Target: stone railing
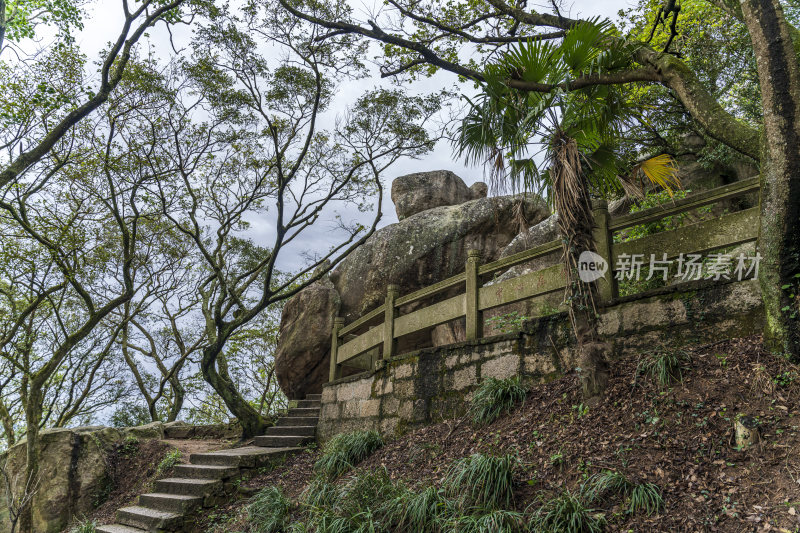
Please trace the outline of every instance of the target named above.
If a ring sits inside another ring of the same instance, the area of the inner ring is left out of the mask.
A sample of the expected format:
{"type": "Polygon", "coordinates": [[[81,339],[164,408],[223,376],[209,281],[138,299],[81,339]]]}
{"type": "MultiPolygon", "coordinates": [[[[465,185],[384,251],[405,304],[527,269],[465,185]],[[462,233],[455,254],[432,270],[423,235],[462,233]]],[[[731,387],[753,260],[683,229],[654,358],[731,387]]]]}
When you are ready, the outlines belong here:
{"type": "MultiPolygon", "coordinates": [[[[559,264],[484,286],[482,281],[500,272],[561,250],[561,240],[555,240],[493,262],[482,265],[479,251],[469,250],[464,272],[406,295],[399,295],[396,286],[389,284],[384,304],[345,326],[343,318],[335,318],[332,334],[330,381],[339,379],[342,364],[365,369],[396,355],[396,342],[398,338],[464,317],[466,322],[466,341],[482,338],[482,313],[490,309],[548,294],[566,287],[566,277],[563,265],[559,264]],[[423,307],[401,314],[401,308],[423,307]],[[442,300],[431,303],[437,297],[442,300]]],[[[619,257],[629,257],[655,250],[671,259],[683,254],[698,254],[755,241],[758,235],[759,207],[738,211],[626,242],[614,243],[614,233],[634,226],[653,222],[759,190],[759,178],[755,177],[676,200],[668,205],[656,207],[612,219],[604,201],[594,204],[595,228],[594,236],[597,252],[608,265],[619,265],[619,257]]],[[[610,305],[618,296],[618,283],[614,268],[609,268],[597,282],[599,306],[610,305]]]]}

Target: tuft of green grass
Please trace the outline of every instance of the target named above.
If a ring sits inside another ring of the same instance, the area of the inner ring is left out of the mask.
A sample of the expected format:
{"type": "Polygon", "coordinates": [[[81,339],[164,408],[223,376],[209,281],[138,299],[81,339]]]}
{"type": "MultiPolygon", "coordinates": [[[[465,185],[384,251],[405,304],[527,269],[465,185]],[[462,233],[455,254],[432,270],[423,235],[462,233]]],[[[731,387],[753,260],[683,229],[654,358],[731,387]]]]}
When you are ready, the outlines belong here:
{"type": "Polygon", "coordinates": [[[387,522],[393,524],[396,531],[424,531],[428,532],[441,530],[443,522],[451,512],[452,504],[445,496],[442,490],[432,486],[428,486],[420,492],[404,491],[384,504],[385,514],[387,522]]]}
{"type": "Polygon", "coordinates": [[[270,486],[262,490],[255,495],[247,506],[247,515],[250,526],[250,531],[257,533],[274,533],[283,532],[288,524],[290,516],[291,502],[285,497],[280,488],[274,486],[270,486]]]}
{"type": "Polygon", "coordinates": [[[548,501],[537,510],[530,523],[532,531],[544,533],[601,533],[605,526],[605,518],[594,509],[587,507],[579,496],[569,491],[565,491],[559,496],[548,501]]]}
{"type": "Polygon", "coordinates": [[[680,381],[682,378],[682,364],[689,359],[688,355],[685,351],[679,350],[666,350],[662,349],[645,355],[640,361],[637,369],[638,373],[646,375],[658,382],[661,386],[666,386],[675,381],[680,381]]]}
{"type": "Polygon", "coordinates": [[[95,533],[97,525],[96,521],[87,519],[78,524],[72,528],[71,528],[69,533],[95,533]]]}
{"type": "Polygon", "coordinates": [[[383,503],[394,499],[405,491],[405,487],[393,482],[385,467],[358,473],[348,478],[338,487],[335,507],[342,515],[354,515],[369,510],[379,513],[383,503]]]}
{"type": "Polygon", "coordinates": [[[652,483],[643,483],[634,486],[630,491],[628,512],[632,514],[642,511],[650,515],[660,512],[663,509],[664,503],[659,486],[652,483]]]}
{"type": "Polygon", "coordinates": [[[380,435],[375,431],[355,431],[355,432],[339,434],[332,438],[324,447],[322,456],[316,462],[314,468],[315,472],[331,480],[350,470],[354,466],[366,458],[383,445],[383,441],[380,435]]]}
{"type": "MultiPolygon", "coordinates": [[[[473,514],[461,515],[448,520],[442,531],[464,533],[523,533],[528,531],[528,527],[526,523],[525,516],[520,512],[498,509],[485,510],[483,509],[478,509],[473,514]]],[[[417,531],[430,531],[428,530],[414,530],[417,531]]]]}
{"type": "Polygon", "coordinates": [[[604,499],[613,494],[627,495],[634,486],[623,473],[605,470],[590,477],[584,484],[581,491],[586,501],[592,503],[596,501],[604,499]]]}
{"type": "Polygon", "coordinates": [[[336,486],[325,479],[321,477],[314,477],[301,495],[300,501],[305,505],[314,508],[332,507],[337,498],[337,493],[336,486]]]}
{"type": "Polygon", "coordinates": [[[156,470],[156,475],[163,475],[169,471],[177,464],[178,464],[182,457],[181,451],[177,449],[173,449],[166,453],[165,455],[159,463],[156,470]]]}
{"type": "Polygon", "coordinates": [[[448,494],[457,497],[463,496],[467,497],[471,504],[493,509],[497,509],[510,506],[513,499],[513,476],[520,463],[517,455],[509,454],[502,456],[495,456],[477,453],[457,461],[450,468],[445,478],[443,486],[448,494]]]}
{"type": "Polygon", "coordinates": [[[488,378],[483,380],[473,396],[470,407],[470,414],[475,425],[486,425],[492,422],[504,412],[508,412],[518,403],[525,399],[528,389],[520,380],[519,375],[511,378],[504,379],[488,378]]]}

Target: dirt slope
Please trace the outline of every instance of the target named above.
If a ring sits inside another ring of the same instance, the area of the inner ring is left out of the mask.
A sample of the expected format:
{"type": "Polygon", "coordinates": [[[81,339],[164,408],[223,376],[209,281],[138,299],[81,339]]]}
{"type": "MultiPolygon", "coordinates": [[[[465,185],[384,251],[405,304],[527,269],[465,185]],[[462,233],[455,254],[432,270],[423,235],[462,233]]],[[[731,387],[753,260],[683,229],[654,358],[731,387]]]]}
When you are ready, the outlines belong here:
{"type": "MultiPolygon", "coordinates": [[[[522,406],[487,427],[473,428],[467,419],[442,421],[392,441],[359,466],[359,470],[385,466],[393,477],[412,484],[437,483],[454,460],[476,452],[517,453],[525,467],[517,476],[516,505],[520,510],[567,488],[575,490],[589,475],[607,469],[623,472],[632,480],[653,482],[662,487],[666,510],[656,516],[628,516],[618,504],[601,509],[609,521],[607,531],[796,531],[800,525],[800,374],[796,367],[766,352],[758,336],[689,349],[682,381],[665,388],[637,372],[638,359],[616,362],[607,396],[599,406],[588,408],[582,405],[575,374],[533,389],[522,406]],[[755,416],[761,425],[761,443],[750,450],[737,451],[734,441],[734,420],[739,413],[755,416]]],[[[316,453],[299,455],[277,470],[246,483],[250,490],[277,483],[291,496],[297,496],[312,475],[311,469],[316,453]]],[[[219,531],[246,530],[242,500],[216,512],[203,526],[219,525],[219,531]]]]}

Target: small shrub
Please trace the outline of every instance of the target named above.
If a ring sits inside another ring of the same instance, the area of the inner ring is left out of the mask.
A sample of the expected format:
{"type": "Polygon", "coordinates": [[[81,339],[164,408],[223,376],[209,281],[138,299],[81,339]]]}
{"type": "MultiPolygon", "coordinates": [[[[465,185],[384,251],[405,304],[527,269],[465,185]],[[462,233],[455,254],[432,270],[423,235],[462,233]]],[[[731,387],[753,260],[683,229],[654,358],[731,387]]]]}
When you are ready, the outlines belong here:
{"type": "Polygon", "coordinates": [[[247,515],[251,530],[255,533],[276,533],[284,531],[289,522],[291,503],[284,495],[279,487],[271,486],[261,491],[255,495],[247,507],[247,515]]]}
{"type": "Polygon", "coordinates": [[[70,533],[95,533],[97,525],[96,521],[87,519],[70,529],[70,533]]]}
{"type": "Polygon", "coordinates": [[[599,533],[603,531],[605,524],[604,517],[584,504],[580,497],[568,491],[566,491],[559,496],[550,500],[537,510],[532,519],[531,523],[533,531],[545,533],[599,533]]]}
{"type": "Polygon", "coordinates": [[[349,433],[339,434],[332,438],[324,447],[322,456],[315,462],[314,471],[328,479],[333,479],[341,475],[366,458],[383,445],[383,441],[380,435],[374,431],[356,431],[349,433]]]}
{"type": "Polygon", "coordinates": [[[643,483],[633,486],[630,492],[630,499],[628,512],[633,514],[642,511],[646,512],[649,515],[657,513],[663,508],[664,502],[659,487],[652,483],[643,483]]]}
{"type": "Polygon", "coordinates": [[[509,507],[513,499],[513,473],[519,465],[519,460],[516,455],[492,456],[478,453],[456,461],[450,469],[443,483],[447,493],[456,497],[465,496],[472,504],[494,509],[509,507]]]}
{"type": "Polygon", "coordinates": [[[173,449],[166,453],[158,465],[156,471],[156,475],[162,475],[166,473],[172,469],[179,462],[182,457],[181,451],[177,449],[173,449]]]}
{"type": "Polygon", "coordinates": [[[508,412],[518,403],[524,400],[529,389],[522,384],[519,377],[514,377],[501,380],[494,378],[488,378],[484,380],[476,391],[471,402],[470,411],[474,425],[485,425],[491,423],[503,412],[508,412]]]}
{"type": "Polygon", "coordinates": [[[681,365],[688,359],[688,355],[683,350],[660,350],[655,352],[648,354],[641,359],[637,369],[640,374],[644,374],[655,380],[660,384],[664,386],[668,385],[673,381],[678,381],[682,379],[681,365]]]}

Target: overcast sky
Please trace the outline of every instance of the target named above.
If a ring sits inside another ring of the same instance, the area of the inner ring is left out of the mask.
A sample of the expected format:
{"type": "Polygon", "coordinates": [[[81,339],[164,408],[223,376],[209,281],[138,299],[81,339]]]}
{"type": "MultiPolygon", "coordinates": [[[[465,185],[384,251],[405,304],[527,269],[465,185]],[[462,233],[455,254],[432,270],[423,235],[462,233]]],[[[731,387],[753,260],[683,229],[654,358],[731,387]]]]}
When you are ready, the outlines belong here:
{"type": "MultiPolygon", "coordinates": [[[[419,160],[407,159],[398,161],[386,174],[385,179],[382,226],[396,222],[397,218],[389,196],[391,182],[395,177],[411,173],[443,169],[450,170],[461,176],[468,185],[483,180],[483,170],[479,167],[468,167],[454,158],[450,145],[442,141],[430,154],[419,160]]],[[[98,57],[99,51],[117,36],[122,21],[120,0],[98,0],[89,7],[89,15],[84,29],[76,39],[90,60],[98,57]]],[[[282,260],[283,268],[294,269],[302,267],[304,262],[301,252],[323,252],[334,242],[337,236],[331,223],[324,222],[307,234],[282,260]]],[[[634,6],[633,0],[579,0],[567,5],[568,9],[563,10],[566,16],[584,17],[599,16],[615,19],[619,10],[634,6]]],[[[360,80],[341,86],[328,120],[332,120],[336,113],[342,111],[353,99],[371,86],[378,86],[383,83],[377,77],[373,80],[360,80]]],[[[453,84],[454,76],[443,72],[433,78],[416,82],[407,87],[409,91],[418,94],[436,90],[453,84]]],[[[270,243],[271,221],[269,212],[265,217],[252,219],[251,238],[262,244],[270,243]]],[[[150,36],[150,40],[157,54],[162,52],[166,56],[172,52],[166,32],[155,29],[150,36]]],[[[190,29],[184,27],[174,33],[175,42],[179,48],[187,43],[191,37],[190,29]]],[[[353,9],[364,11],[373,4],[352,0],[353,9]]],[[[541,4],[540,10],[546,11],[550,3],[541,4]]],[[[365,215],[364,222],[371,220],[371,216],[365,215]]],[[[537,8],[538,4],[529,4],[532,8],[537,8]]]]}

